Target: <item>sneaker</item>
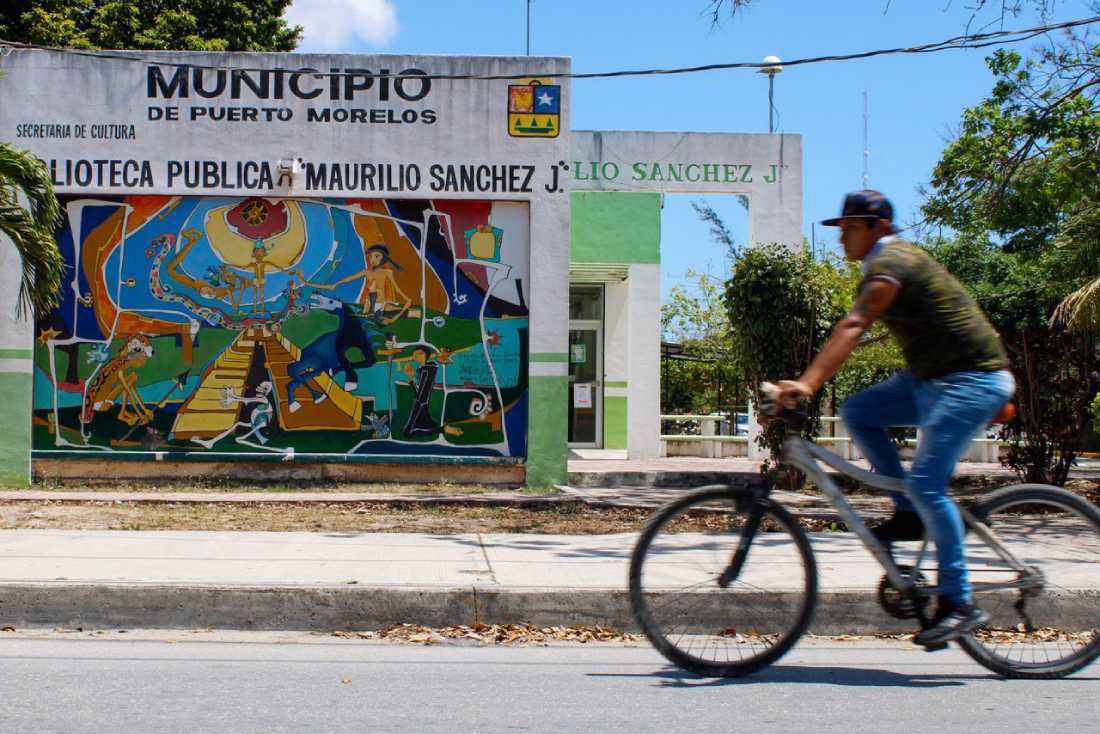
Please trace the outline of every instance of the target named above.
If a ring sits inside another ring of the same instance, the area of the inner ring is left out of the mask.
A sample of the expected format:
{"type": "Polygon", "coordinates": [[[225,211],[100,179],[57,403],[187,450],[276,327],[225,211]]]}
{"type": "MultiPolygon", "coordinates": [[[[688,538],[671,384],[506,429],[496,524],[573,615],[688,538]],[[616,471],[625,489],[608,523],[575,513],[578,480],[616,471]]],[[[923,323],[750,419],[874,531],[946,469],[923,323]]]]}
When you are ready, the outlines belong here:
{"type": "Polygon", "coordinates": [[[932,620],[932,626],[917,633],[914,638],[914,643],[926,647],[939,646],[963,636],[990,621],[991,616],[971,602],[955,603],[941,597],[937,611],[932,620]]]}
{"type": "Polygon", "coordinates": [[[914,512],[898,510],[890,519],[871,529],[872,534],[888,549],[894,542],[923,540],[924,534],[924,526],[918,514],[914,512]]]}

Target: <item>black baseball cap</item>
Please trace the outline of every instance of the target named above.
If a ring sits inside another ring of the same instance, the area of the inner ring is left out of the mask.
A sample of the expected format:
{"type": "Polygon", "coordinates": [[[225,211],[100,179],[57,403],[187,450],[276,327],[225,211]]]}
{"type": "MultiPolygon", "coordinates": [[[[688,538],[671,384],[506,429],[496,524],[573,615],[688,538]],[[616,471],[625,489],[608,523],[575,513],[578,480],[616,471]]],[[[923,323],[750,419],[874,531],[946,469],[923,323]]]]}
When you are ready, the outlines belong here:
{"type": "Polygon", "coordinates": [[[846,194],[843,202],[840,216],[821,221],[824,226],[838,226],[842,219],[854,218],[875,220],[880,219],[893,220],[894,212],[892,204],[881,192],[874,190],[862,190],[846,194]]]}

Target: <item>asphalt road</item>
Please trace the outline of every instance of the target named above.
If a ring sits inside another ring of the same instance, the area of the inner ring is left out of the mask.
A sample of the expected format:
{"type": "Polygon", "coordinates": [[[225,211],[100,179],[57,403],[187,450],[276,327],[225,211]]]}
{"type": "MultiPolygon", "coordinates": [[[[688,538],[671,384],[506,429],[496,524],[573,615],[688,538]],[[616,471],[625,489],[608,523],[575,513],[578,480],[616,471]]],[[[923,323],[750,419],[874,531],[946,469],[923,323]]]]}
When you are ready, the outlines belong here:
{"type": "Polygon", "coordinates": [[[0,637],[0,731],[7,732],[493,732],[864,731],[949,732],[1094,730],[1100,711],[1100,665],[1061,681],[1003,681],[988,674],[956,649],[930,654],[890,641],[845,642],[809,640],[768,671],[737,681],[706,680],[680,674],[645,645],[569,644],[529,648],[397,645],[291,633],[195,633],[188,631],[94,635],[5,633],[0,637]]]}

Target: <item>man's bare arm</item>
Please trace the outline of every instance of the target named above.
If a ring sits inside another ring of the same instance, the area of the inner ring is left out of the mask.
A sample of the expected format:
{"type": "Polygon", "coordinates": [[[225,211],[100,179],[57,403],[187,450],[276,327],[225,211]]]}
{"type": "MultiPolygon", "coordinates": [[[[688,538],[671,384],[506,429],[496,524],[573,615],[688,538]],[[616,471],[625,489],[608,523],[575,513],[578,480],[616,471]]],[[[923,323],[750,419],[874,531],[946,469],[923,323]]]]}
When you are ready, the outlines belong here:
{"type": "Polygon", "coordinates": [[[790,399],[813,394],[838,371],[858,344],[863,334],[876,322],[895,300],[899,291],[899,285],[892,280],[873,279],[863,287],[850,313],[836,324],[828,340],[804,374],[796,381],[784,381],[779,385],[784,397],[790,399]]]}

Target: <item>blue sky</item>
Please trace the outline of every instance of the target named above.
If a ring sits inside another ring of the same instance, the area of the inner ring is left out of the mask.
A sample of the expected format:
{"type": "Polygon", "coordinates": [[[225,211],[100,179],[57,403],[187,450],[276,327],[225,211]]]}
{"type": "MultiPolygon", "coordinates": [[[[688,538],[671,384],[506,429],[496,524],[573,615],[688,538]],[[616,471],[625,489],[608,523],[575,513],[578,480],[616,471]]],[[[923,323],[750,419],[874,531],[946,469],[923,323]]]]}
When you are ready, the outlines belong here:
{"type": "MultiPolygon", "coordinates": [[[[744,13],[712,30],[705,0],[658,1],[533,0],[531,54],[572,57],[575,72],[686,66],[735,61],[757,61],[772,53],[786,59],[918,44],[962,34],[971,15],[968,0],[758,0],[744,13]]],[[[984,62],[988,49],[812,65],[787,69],[775,80],[780,131],[803,135],[805,235],[810,236],[811,223],[834,215],[845,191],[861,188],[864,90],[870,98],[869,183],[892,198],[902,224],[919,219],[919,184],[926,182],[963,110],[984,98],[993,83],[984,62]]],[[[297,0],[289,16],[307,28],[302,50],[521,55],[525,52],[526,0],[297,0]]],[[[573,81],[573,129],[739,132],[767,132],[766,78],[746,69],[677,76],[573,81]]],[[[663,291],[680,282],[688,267],[722,269],[722,255],[691,211],[688,196],[667,198],[662,227],[663,291]]],[[[728,219],[736,235],[745,236],[745,213],[735,202],[720,197],[711,203],[728,219]]],[[[1058,0],[1053,20],[1091,16],[1086,0],[1058,0]]],[[[1033,13],[1005,20],[1007,29],[1039,24],[1033,13]]],[[[817,238],[836,248],[835,230],[817,227],[817,238]]],[[[976,27],[998,20],[999,15],[990,10],[977,18],[976,27]]],[[[1017,47],[1024,51],[1037,46],[1034,39],[1017,47]]]]}

